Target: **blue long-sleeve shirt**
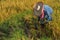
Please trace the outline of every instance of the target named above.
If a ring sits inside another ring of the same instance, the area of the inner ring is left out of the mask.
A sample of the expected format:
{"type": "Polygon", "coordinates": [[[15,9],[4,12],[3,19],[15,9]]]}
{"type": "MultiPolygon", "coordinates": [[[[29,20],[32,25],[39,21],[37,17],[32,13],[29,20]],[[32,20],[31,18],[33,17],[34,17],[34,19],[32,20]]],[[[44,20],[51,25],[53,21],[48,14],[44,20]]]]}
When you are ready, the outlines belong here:
{"type": "MultiPolygon", "coordinates": [[[[43,17],[47,20],[45,21],[48,22],[52,20],[51,13],[52,15],[53,10],[50,6],[46,5],[44,5],[44,16],[46,17],[43,17]]],[[[43,24],[44,24],[44,21],[40,20],[40,23],[43,24]]]]}
{"type": "Polygon", "coordinates": [[[46,17],[47,21],[51,21],[52,19],[51,15],[53,11],[53,10],[50,6],[46,5],[44,5],[44,9],[45,19],[46,17]]]}

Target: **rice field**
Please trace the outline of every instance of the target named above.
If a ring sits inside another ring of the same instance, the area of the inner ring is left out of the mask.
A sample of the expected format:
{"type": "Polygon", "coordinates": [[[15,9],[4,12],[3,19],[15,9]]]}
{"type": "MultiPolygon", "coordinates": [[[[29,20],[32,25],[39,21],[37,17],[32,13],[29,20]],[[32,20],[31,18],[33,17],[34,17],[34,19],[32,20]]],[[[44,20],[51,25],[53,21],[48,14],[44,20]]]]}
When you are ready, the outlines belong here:
{"type": "Polygon", "coordinates": [[[0,40],[60,40],[60,0],[0,0],[0,40]],[[44,29],[40,28],[40,25],[37,21],[37,17],[33,15],[33,5],[37,3],[37,2],[41,2],[41,1],[45,4],[46,4],[52,7],[53,8],[53,12],[52,16],[53,20],[47,24],[46,23],[46,27],[44,29]],[[37,24],[38,28],[36,31],[35,27],[35,24],[37,24]]]}

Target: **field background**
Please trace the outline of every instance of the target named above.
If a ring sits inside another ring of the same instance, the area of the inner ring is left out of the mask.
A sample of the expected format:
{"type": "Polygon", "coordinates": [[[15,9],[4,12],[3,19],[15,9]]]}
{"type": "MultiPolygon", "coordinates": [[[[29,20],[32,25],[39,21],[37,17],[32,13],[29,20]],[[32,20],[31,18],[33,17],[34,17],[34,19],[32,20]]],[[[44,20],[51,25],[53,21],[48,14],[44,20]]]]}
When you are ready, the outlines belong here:
{"type": "Polygon", "coordinates": [[[60,0],[0,0],[0,40],[60,40],[60,0]],[[33,15],[33,5],[37,3],[37,2],[41,2],[41,1],[45,4],[46,4],[52,7],[53,9],[53,15],[52,13],[53,20],[47,24],[46,25],[45,29],[40,28],[40,26],[38,22],[37,21],[37,17],[33,15]],[[39,25],[38,26],[38,30],[35,29],[35,24],[39,25]],[[26,22],[27,20],[27,24],[26,22]],[[27,25],[28,25],[28,26],[27,27],[27,25]]]}

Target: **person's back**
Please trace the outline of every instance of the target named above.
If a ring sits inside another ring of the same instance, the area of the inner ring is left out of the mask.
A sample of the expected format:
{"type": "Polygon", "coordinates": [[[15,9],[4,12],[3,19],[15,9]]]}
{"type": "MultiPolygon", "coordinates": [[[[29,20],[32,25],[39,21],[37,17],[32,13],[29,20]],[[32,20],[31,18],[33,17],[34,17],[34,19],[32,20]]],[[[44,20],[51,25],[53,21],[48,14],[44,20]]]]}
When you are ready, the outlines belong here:
{"type": "Polygon", "coordinates": [[[49,5],[44,5],[44,10],[45,10],[50,14],[52,14],[53,10],[52,9],[49,5]]]}

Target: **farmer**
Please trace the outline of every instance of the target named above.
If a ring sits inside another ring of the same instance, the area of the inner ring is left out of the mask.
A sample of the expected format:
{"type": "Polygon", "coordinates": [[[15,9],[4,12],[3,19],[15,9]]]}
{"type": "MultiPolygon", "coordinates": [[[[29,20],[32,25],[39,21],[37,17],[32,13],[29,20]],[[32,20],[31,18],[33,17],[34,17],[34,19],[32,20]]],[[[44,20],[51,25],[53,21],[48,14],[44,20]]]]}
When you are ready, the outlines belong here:
{"type": "Polygon", "coordinates": [[[43,4],[42,2],[39,2],[35,4],[33,8],[34,14],[35,15],[38,17],[38,21],[40,21],[40,24],[49,23],[47,22],[52,21],[52,19],[51,15],[53,11],[51,7],[48,5],[43,4]],[[44,23],[44,18],[46,21],[44,23]]]}

